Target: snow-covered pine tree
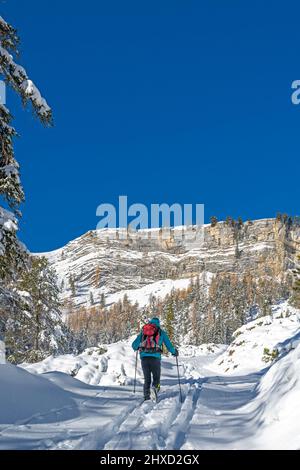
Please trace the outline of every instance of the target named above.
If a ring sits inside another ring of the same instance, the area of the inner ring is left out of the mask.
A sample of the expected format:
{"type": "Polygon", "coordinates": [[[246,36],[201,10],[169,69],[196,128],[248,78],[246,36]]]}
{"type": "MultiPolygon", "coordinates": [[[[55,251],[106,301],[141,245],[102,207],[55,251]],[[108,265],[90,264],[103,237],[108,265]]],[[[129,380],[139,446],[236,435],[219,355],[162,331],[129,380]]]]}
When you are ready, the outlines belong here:
{"type": "Polygon", "coordinates": [[[190,308],[190,319],[191,329],[190,334],[189,343],[197,345],[200,343],[200,321],[199,316],[198,305],[196,301],[195,300],[191,303],[190,308]]]}
{"type": "Polygon", "coordinates": [[[215,227],[218,223],[218,220],[216,216],[212,216],[210,219],[211,227],[215,227]]]}
{"type": "MultiPolygon", "coordinates": [[[[4,311],[16,314],[19,300],[13,286],[19,271],[25,267],[28,256],[26,249],[17,239],[18,222],[17,218],[20,216],[19,207],[24,200],[24,192],[20,181],[19,166],[14,154],[13,140],[17,133],[11,124],[12,118],[11,114],[5,105],[0,103],[0,273],[1,307],[4,311]],[[8,310],[4,305],[9,305],[8,310]]],[[[48,125],[52,122],[51,110],[37,88],[29,78],[24,68],[14,61],[14,57],[18,55],[19,38],[15,29],[0,17],[0,76],[21,98],[24,105],[30,104],[34,113],[43,124],[48,125]]]]}
{"type": "Polygon", "coordinates": [[[298,255],[298,259],[299,263],[298,267],[294,270],[293,274],[294,276],[293,294],[292,297],[292,304],[296,306],[298,308],[300,308],[300,255],[298,255]]]}
{"type": "Polygon", "coordinates": [[[20,360],[30,362],[38,361],[51,354],[63,353],[67,351],[69,337],[66,325],[62,322],[60,309],[59,292],[56,274],[53,269],[49,267],[48,260],[44,257],[32,257],[30,261],[30,268],[24,271],[18,282],[18,289],[24,296],[28,298],[28,304],[24,316],[20,325],[21,330],[20,334],[10,335],[10,328],[7,332],[7,344],[10,350],[9,360],[12,362],[20,362],[20,360]]]}
{"type": "MultiPolygon", "coordinates": [[[[210,325],[209,327],[208,323],[211,318],[208,313],[209,303],[206,290],[200,285],[199,278],[198,276],[193,284],[192,291],[190,297],[190,340],[192,344],[198,345],[204,342],[208,342],[210,325]]],[[[210,326],[213,328],[213,325],[210,326]]]]}
{"type": "Polygon", "coordinates": [[[164,322],[165,329],[171,341],[174,342],[174,322],[175,318],[174,313],[173,299],[171,295],[168,303],[167,308],[165,315],[164,322]]]}
{"type": "Polygon", "coordinates": [[[104,310],[106,302],[105,300],[105,296],[104,293],[101,293],[100,302],[101,309],[102,307],[104,310]]]}
{"type": "Polygon", "coordinates": [[[100,266],[96,266],[95,271],[93,278],[93,284],[95,288],[99,288],[100,287],[101,279],[101,270],[100,266]]]}

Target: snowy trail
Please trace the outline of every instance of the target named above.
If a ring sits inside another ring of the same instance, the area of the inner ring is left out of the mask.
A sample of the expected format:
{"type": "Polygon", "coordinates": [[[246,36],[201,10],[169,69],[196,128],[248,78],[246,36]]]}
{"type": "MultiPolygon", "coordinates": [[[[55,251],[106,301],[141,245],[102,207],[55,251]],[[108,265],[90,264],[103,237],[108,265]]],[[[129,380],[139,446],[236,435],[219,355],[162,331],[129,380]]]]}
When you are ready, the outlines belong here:
{"type": "MultiPolygon", "coordinates": [[[[190,364],[180,367],[183,378],[182,388],[184,403],[180,405],[177,372],[174,359],[164,359],[162,370],[162,390],[158,404],[149,403],[141,405],[142,393],[142,386],[138,385],[136,394],[132,394],[132,386],[109,386],[103,387],[88,385],[60,372],[50,372],[36,376],[29,373],[29,377],[36,381],[38,377],[43,382],[48,382],[59,387],[59,391],[65,394],[59,406],[49,406],[44,412],[40,411],[33,413],[24,419],[8,424],[0,424],[0,449],[12,449],[16,448],[29,449],[86,449],[147,448],[162,449],[167,447],[170,441],[169,430],[177,435],[181,423],[185,422],[186,428],[191,415],[189,408],[189,401],[196,402],[194,397],[198,392],[198,380],[190,377],[190,364]],[[189,378],[184,378],[185,373],[189,378]]],[[[55,390],[53,387],[52,396],[52,404],[56,405],[55,390]]],[[[21,369],[16,368],[18,374],[25,374],[21,369]]]]}
{"type": "Polygon", "coordinates": [[[209,362],[205,359],[183,358],[180,366],[182,381],[183,403],[180,403],[175,360],[172,358],[163,360],[162,373],[162,389],[159,402],[155,404],[150,402],[141,405],[142,387],[138,386],[136,396],[132,392],[132,386],[116,386],[102,387],[87,385],[63,373],[55,372],[44,374],[44,377],[68,393],[68,401],[66,405],[51,409],[43,413],[37,413],[17,424],[0,425],[0,449],[12,449],[17,447],[27,449],[194,449],[236,447],[236,442],[243,436],[247,436],[247,416],[238,413],[239,408],[253,398],[253,389],[259,379],[258,374],[242,377],[232,377],[204,376],[208,371],[209,362]]]}
{"type": "Polygon", "coordinates": [[[199,448],[199,443],[202,449],[226,449],[247,448],[246,444],[243,445],[244,440],[256,431],[251,426],[250,420],[254,416],[248,417],[247,412],[243,412],[243,407],[249,403],[255,396],[255,388],[260,378],[260,374],[254,374],[238,377],[234,376],[228,377],[218,376],[208,377],[202,387],[200,395],[191,420],[189,428],[181,448],[188,449],[199,448]]]}
{"type": "MultiPolygon", "coordinates": [[[[142,394],[142,387],[138,386],[136,396],[132,395],[132,390],[130,390],[131,405],[124,414],[111,424],[108,431],[106,429],[104,437],[102,426],[83,438],[76,448],[91,448],[98,449],[102,448],[109,449],[159,449],[166,448],[165,438],[167,438],[168,430],[175,420],[181,407],[179,400],[179,391],[177,381],[177,372],[173,359],[164,360],[162,370],[162,390],[158,404],[151,403],[153,402],[141,404],[142,394]]],[[[182,384],[182,388],[184,396],[188,393],[188,390],[191,386],[188,381],[182,384]]],[[[120,394],[120,387],[118,390],[120,394]]]]}
{"type": "Polygon", "coordinates": [[[87,448],[111,450],[116,449],[181,449],[234,448],[239,440],[251,433],[251,428],[247,432],[248,426],[247,415],[239,414],[238,410],[246,404],[254,397],[254,390],[260,376],[256,374],[243,377],[224,377],[214,376],[195,379],[189,375],[189,367],[184,367],[186,375],[182,382],[183,404],[180,403],[176,368],[173,360],[165,360],[162,370],[162,384],[163,390],[160,396],[160,400],[157,404],[147,403],[140,405],[140,399],[136,399],[132,409],[131,405],[104,433],[102,426],[86,436],[82,438],[77,448],[87,448]]]}
{"type": "MultiPolygon", "coordinates": [[[[44,405],[51,402],[43,411],[32,413],[22,420],[1,421],[8,424],[0,424],[0,449],[89,449],[93,450],[134,449],[164,450],[173,449],[251,449],[274,445],[269,443],[267,431],[269,423],[274,426],[280,443],[280,410],[275,411],[274,417],[270,411],[265,412],[269,402],[268,393],[278,389],[284,399],[287,390],[292,390],[296,382],[292,380],[295,362],[300,360],[300,349],[295,349],[293,354],[278,362],[269,372],[265,370],[249,373],[245,371],[235,375],[216,375],[214,368],[215,356],[180,357],[180,365],[183,401],[180,403],[176,364],[173,358],[163,359],[162,368],[161,392],[158,403],[147,402],[142,404],[142,386],[140,381],[134,396],[131,385],[115,385],[103,386],[89,385],[60,372],[51,372],[35,375],[9,365],[10,373],[23,377],[26,391],[26,381],[47,390],[50,386],[51,392],[44,405]],[[279,389],[272,382],[274,374],[282,381],[279,389]],[[262,381],[264,394],[259,396],[262,381]]],[[[289,418],[289,407],[282,419],[289,418]]],[[[40,392],[33,400],[43,396],[40,392]]],[[[41,410],[40,406],[31,409],[41,410]]],[[[292,445],[297,448],[297,442],[292,445]]]]}

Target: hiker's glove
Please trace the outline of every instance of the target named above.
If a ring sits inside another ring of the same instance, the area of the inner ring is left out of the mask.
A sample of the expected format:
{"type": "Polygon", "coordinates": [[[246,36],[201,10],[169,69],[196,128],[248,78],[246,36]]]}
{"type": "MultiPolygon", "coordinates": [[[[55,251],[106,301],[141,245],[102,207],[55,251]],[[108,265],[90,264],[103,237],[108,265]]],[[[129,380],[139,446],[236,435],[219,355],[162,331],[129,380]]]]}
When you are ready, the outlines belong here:
{"type": "Polygon", "coordinates": [[[175,347],[175,352],[173,354],[174,357],[177,357],[179,354],[177,349],[175,347]]]}

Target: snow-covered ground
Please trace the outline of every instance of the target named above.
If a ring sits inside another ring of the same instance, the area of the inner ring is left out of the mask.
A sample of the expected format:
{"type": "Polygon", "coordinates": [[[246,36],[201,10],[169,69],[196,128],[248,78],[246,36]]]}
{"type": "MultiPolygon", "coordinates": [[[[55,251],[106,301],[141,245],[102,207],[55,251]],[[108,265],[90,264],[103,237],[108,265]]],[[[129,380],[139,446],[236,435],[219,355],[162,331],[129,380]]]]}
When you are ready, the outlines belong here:
{"type": "Polygon", "coordinates": [[[287,302],[283,302],[272,307],[272,314],[267,316],[262,317],[246,324],[234,333],[234,340],[230,345],[223,355],[218,358],[212,366],[218,373],[233,373],[238,374],[256,371],[264,368],[270,364],[273,356],[281,355],[285,350],[295,346],[297,341],[297,332],[299,332],[300,311],[292,307],[287,302]]]}
{"type": "Polygon", "coordinates": [[[135,356],[128,341],[86,350],[83,354],[76,356],[69,355],[46,359],[38,364],[21,366],[0,365],[0,449],[272,449],[300,449],[300,413],[299,409],[300,383],[300,344],[299,312],[283,304],[274,309],[273,316],[255,320],[244,327],[236,335],[235,344],[236,352],[234,367],[230,360],[235,354],[221,345],[184,346],[180,350],[179,359],[183,399],[181,404],[179,397],[176,363],[173,357],[163,357],[160,401],[156,404],[148,403],[141,405],[142,391],[142,375],[139,361],[137,377],[138,382],[137,393],[133,394],[135,356]],[[277,354],[266,362],[261,357],[266,346],[270,352],[277,350],[277,354]],[[243,342],[238,347],[236,341],[243,342]]]}
{"type": "Polygon", "coordinates": [[[106,298],[106,305],[108,306],[123,299],[125,294],[127,297],[132,304],[137,302],[140,308],[149,305],[151,296],[154,296],[158,299],[163,299],[174,290],[181,289],[187,289],[191,282],[190,278],[186,279],[181,279],[174,280],[170,279],[167,279],[155,282],[147,285],[138,289],[122,290],[116,293],[108,295],[106,298]]]}

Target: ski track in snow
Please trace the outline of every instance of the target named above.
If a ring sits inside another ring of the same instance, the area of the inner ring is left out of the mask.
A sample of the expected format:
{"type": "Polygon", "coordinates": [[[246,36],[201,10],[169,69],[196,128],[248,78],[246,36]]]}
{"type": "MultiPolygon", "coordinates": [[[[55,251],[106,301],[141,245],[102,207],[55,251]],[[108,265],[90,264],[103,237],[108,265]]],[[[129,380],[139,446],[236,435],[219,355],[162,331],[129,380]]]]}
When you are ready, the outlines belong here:
{"type": "MultiPolygon", "coordinates": [[[[296,405],[299,399],[300,333],[298,320],[291,325],[292,316],[274,319],[272,325],[273,344],[281,351],[279,360],[262,368],[258,360],[258,342],[263,336],[263,329],[270,331],[270,319],[265,326],[256,320],[243,334],[245,339],[236,351],[236,363],[240,364],[234,373],[225,374],[222,370],[224,358],[229,361],[233,354],[217,346],[213,353],[200,347],[197,356],[191,347],[184,349],[185,355],[178,357],[182,388],[182,404],[180,399],[175,358],[162,358],[161,390],[158,403],[148,402],[142,404],[142,379],[140,361],[138,367],[137,393],[133,395],[134,359],[130,345],[120,342],[111,346],[107,355],[109,374],[100,377],[100,384],[93,385],[93,377],[88,377],[90,384],[77,380],[66,373],[51,369],[51,363],[46,362],[31,366],[31,372],[11,365],[1,365],[2,380],[0,390],[0,449],[89,449],[94,450],[133,449],[154,450],[183,449],[187,450],[216,449],[246,449],[277,448],[283,444],[285,448],[300,448],[298,427],[300,412],[296,405]],[[254,356],[254,350],[259,367],[250,370],[249,365],[254,356]]],[[[93,351],[87,351],[88,363],[83,362],[82,370],[102,358],[93,351]]],[[[65,371],[65,365],[53,358],[53,364],[59,364],[65,371]]],[[[260,344],[261,355],[265,343],[260,344]]],[[[97,368],[93,369],[98,378],[97,368]]],[[[87,378],[87,373],[81,376],[87,378]]]]}
{"type": "Polygon", "coordinates": [[[247,429],[247,420],[243,422],[243,417],[235,416],[235,410],[249,401],[253,395],[254,388],[259,379],[259,375],[253,375],[246,380],[239,377],[225,377],[215,376],[197,379],[190,377],[185,377],[182,384],[183,404],[180,403],[176,371],[175,365],[170,361],[164,361],[162,387],[163,387],[158,403],[148,403],[141,404],[140,397],[134,398],[130,405],[112,421],[108,427],[99,427],[79,440],[75,447],[79,449],[103,449],[107,450],[122,449],[151,449],[155,450],[174,449],[198,449],[201,442],[201,448],[227,448],[240,437],[235,434],[242,434],[241,427],[247,429]],[[241,426],[235,427],[238,421],[241,426]]]}
{"type": "MultiPolygon", "coordinates": [[[[180,403],[178,385],[170,384],[167,391],[162,391],[159,397],[158,403],[149,402],[141,403],[141,398],[134,399],[134,403],[107,428],[104,433],[103,426],[93,431],[82,439],[76,448],[92,448],[109,450],[120,449],[163,449],[172,448],[177,444],[182,434],[183,424],[187,428],[195,406],[200,389],[198,383],[194,384],[188,382],[182,384],[183,404],[180,403]],[[191,410],[190,406],[191,401],[194,405],[191,410]]],[[[171,371],[176,371],[172,366],[171,371]]],[[[141,388],[139,391],[141,396],[141,388]]]]}
{"type": "Polygon", "coordinates": [[[190,376],[190,364],[181,364],[183,404],[180,403],[176,366],[173,359],[164,359],[162,370],[162,390],[160,394],[158,403],[148,402],[141,404],[142,396],[142,387],[138,385],[136,394],[132,394],[132,387],[126,386],[119,386],[99,387],[87,385],[75,380],[75,390],[70,390],[73,379],[64,374],[56,373],[45,374],[51,380],[61,385],[73,392],[77,392],[79,399],[74,404],[52,409],[44,413],[37,413],[28,418],[12,424],[0,426],[0,449],[14,449],[18,441],[18,448],[55,449],[157,449],[180,448],[184,441],[199,399],[203,379],[195,379],[190,376]]]}
{"type": "Polygon", "coordinates": [[[201,449],[231,449],[240,447],[245,448],[242,444],[243,440],[248,435],[247,429],[251,435],[252,428],[248,426],[248,422],[247,415],[240,414],[240,408],[248,403],[254,396],[254,391],[259,379],[259,374],[254,374],[250,376],[237,377],[239,376],[224,377],[220,376],[208,377],[201,390],[201,394],[193,413],[188,432],[180,449],[190,450],[198,447],[201,442],[201,449]]]}
{"type": "MultiPolygon", "coordinates": [[[[178,449],[193,449],[232,448],[239,441],[251,434],[251,428],[247,428],[248,421],[246,416],[236,415],[236,410],[247,403],[253,396],[253,391],[259,379],[259,374],[255,374],[246,380],[239,377],[223,377],[215,376],[196,380],[188,379],[182,384],[183,404],[180,403],[178,385],[169,385],[167,392],[162,392],[158,403],[147,403],[140,405],[138,399],[136,406],[132,407],[121,416],[103,433],[103,427],[84,437],[77,448],[89,448],[110,450],[125,449],[150,449],[155,450],[178,449]]],[[[174,382],[178,379],[174,375],[174,382]]]]}
{"type": "Polygon", "coordinates": [[[180,403],[176,366],[173,359],[165,359],[162,371],[162,389],[158,403],[149,402],[141,404],[142,388],[138,386],[136,396],[128,386],[122,387],[118,386],[103,388],[92,387],[93,393],[73,405],[50,410],[46,413],[37,414],[19,423],[0,427],[0,448],[14,448],[17,440],[19,448],[50,449],[103,449],[107,450],[120,449],[195,449],[234,448],[243,447],[242,442],[252,431],[248,418],[239,411],[254,395],[254,389],[260,378],[259,374],[243,376],[210,376],[195,379],[189,375],[190,367],[183,368],[187,376],[183,376],[182,381],[183,404],[180,403]],[[73,417],[74,411],[79,407],[81,415],[73,417]]]}
{"type": "Polygon", "coordinates": [[[167,384],[163,388],[158,403],[149,402],[141,404],[140,398],[135,398],[128,408],[122,413],[106,428],[102,426],[83,437],[75,448],[103,449],[107,450],[128,449],[151,449],[155,450],[178,449],[199,449],[214,448],[229,448],[244,437],[251,433],[251,427],[247,433],[247,417],[236,414],[236,410],[247,403],[254,395],[254,389],[261,375],[255,374],[245,377],[233,376],[229,377],[213,376],[195,380],[190,377],[185,377],[182,384],[183,404],[180,403],[175,364],[170,360],[164,363],[162,374],[167,384]]]}
{"type": "MultiPolygon", "coordinates": [[[[142,396],[142,388],[138,385],[136,396],[132,392],[132,388],[125,386],[95,387],[87,385],[91,390],[84,399],[80,398],[73,406],[67,406],[34,415],[18,423],[0,427],[0,448],[14,448],[17,438],[19,448],[50,449],[103,449],[107,450],[120,449],[193,449],[232,448],[243,437],[247,437],[247,417],[235,412],[253,397],[253,390],[259,379],[259,374],[253,374],[245,377],[233,376],[210,376],[193,378],[194,369],[188,361],[181,364],[183,402],[180,403],[176,364],[173,359],[164,359],[162,369],[162,388],[158,403],[148,402],[141,404],[142,396]],[[77,409],[81,410],[79,416],[74,416],[77,409]]],[[[54,373],[49,376],[54,382],[64,380],[68,383],[74,379],[63,375],[54,373]]],[[[207,359],[202,372],[207,374],[207,359]]],[[[84,383],[78,387],[86,394],[84,383]]]]}

